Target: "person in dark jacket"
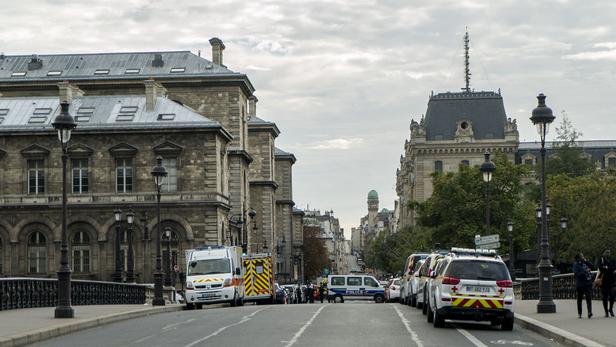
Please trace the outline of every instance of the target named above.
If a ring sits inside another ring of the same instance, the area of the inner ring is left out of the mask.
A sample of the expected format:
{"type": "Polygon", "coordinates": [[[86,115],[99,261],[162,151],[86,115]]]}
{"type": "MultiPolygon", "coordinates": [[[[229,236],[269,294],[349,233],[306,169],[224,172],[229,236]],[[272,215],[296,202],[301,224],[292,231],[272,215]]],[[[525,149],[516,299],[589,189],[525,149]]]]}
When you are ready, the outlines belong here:
{"type": "Polygon", "coordinates": [[[614,313],[613,309],[616,295],[615,280],[616,263],[611,257],[611,252],[609,249],[604,251],[602,256],[599,261],[599,275],[601,278],[601,282],[602,302],[605,313],[605,317],[614,317],[614,313]],[[608,300],[609,302],[609,308],[608,305],[608,300]]]}
{"type": "Polygon", "coordinates": [[[591,270],[592,264],[584,258],[584,254],[580,253],[575,256],[575,262],[573,265],[573,272],[576,280],[577,300],[577,305],[578,315],[581,320],[582,316],[582,301],[585,295],[586,300],[589,320],[593,316],[592,311],[592,277],[591,270]]]}

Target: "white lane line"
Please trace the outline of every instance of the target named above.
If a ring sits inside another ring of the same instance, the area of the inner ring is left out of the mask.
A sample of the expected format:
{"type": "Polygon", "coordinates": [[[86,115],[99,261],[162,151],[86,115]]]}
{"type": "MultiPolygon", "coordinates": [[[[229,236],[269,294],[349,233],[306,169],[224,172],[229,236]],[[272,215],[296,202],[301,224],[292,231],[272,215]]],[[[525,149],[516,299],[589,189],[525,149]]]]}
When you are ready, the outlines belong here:
{"type": "Polygon", "coordinates": [[[290,347],[297,342],[297,341],[301,336],[308,326],[310,326],[319,313],[327,306],[327,304],[322,306],[313,314],[313,315],[300,329],[294,336],[285,346],[286,347],[290,347]]]}
{"type": "Polygon", "coordinates": [[[419,338],[417,334],[411,329],[409,320],[405,318],[403,314],[399,309],[398,307],[392,304],[389,305],[397,312],[397,313],[406,329],[410,335],[411,335],[412,339],[418,347],[423,347],[423,343],[419,338]]]}
{"type": "Polygon", "coordinates": [[[134,341],[133,344],[138,344],[143,342],[147,340],[156,336],[154,333],[153,335],[149,335],[134,341]]]}
{"type": "Polygon", "coordinates": [[[487,346],[474,336],[464,329],[458,328],[455,329],[462,334],[464,336],[472,343],[477,347],[487,347],[487,346]]]}
{"type": "Polygon", "coordinates": [[[171,329],[176,327],[180,325],[189,323],[193,321],[195,321],[195,319],[189,319],[189,320],[182,322],[175,323],[167,325],[162,328],[163,331],[171,329]]]}
{"type": "Polygon", "coordinates": [[[252,319],[257,313],[266,309],[267,308],[263,308],[243,317],[240,321],[220,328],[211,334],[199,339],[194,341],[189,344],[184,346],[185,347],[191,347],[196,345],[206,340],[219,334],[225,330],[232,327],[242,324],[252,319]]]}

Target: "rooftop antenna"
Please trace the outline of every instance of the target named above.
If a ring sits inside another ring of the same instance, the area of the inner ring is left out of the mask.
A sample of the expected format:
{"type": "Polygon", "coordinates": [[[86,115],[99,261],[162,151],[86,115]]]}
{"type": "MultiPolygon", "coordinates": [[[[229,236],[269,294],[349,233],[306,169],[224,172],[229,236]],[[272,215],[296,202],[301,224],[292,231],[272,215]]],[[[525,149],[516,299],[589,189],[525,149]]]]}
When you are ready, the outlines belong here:
{"type": "Polygon", "coordinates": [[[463,88],[464,91],[469,92],[470,92],[470,77],[471,75],[469,65],[469,38],[468,29],[466,26],[466,30],[464,38],[465,61],[465,88],[463,88]]]}
{"type": "Polygon", "coordinates": [[[201,57],[201,51],[199,48],[198,52],[198,56],[201,57]]]}

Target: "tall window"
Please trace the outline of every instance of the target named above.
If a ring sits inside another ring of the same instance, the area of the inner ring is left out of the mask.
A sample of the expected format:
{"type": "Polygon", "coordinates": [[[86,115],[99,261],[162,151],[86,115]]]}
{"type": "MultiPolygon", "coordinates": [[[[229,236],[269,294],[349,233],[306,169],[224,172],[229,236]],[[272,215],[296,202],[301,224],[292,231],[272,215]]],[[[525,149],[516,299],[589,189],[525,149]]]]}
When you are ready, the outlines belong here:
{"type": "Polygon", "coordinates": [[[177,191],[177,158],[163,158],[163,165],[168,173],[163,186],[162,189],[163,192],[173,192],[177,191]]]}
{"type": "Polygon", "coordinates": [[[461,163],[462,166],[464,166],[468,167],[470,164],[468,160],[462,160],[461,163]]]}
{"type": "Polygon", "coordinates": [[[46,239],[44,235],[40,232],[36,231],[31,234],[28,239],[28,273],[38,274],[47,273],[47,258],[46,239]]]}
{"type": "Polygon", "coordinates": [[[72,245],[73,265],[73,271],[77,273],[90,273],[90,239],[87,233],[83,231],[79,231],[74,234],[72,245]]]}
{"type": "Polygon", "coordinates": [[[88,159],[73,159],[72,162],[73,169],[72,174],[73,189],[73,193],[87,193],[89,190],[88,164],[88,159]]]}
{"type": "Polygon", "coordinates": [[[608,160],[608,168],[616,168],[616,157],[609,157],[608,160]]]}
{"type": "Polygon", "coordinates": [[[133,172],[132,159],[116,159],[116,172],[117,192],[122,193],[132,192],[133,184],[133,172]]]}
{"type": "Polygon", "coordinates": [[[528,166],[533,166],[534,162],[532,158],[526,158],[528,159],[524,159],[524,164],[528,166]]]}
{"type": "Polygon", "coordinates": [[[44,193],[45,189],[45,185],[43,160],[27,160],[28,172],[28,190],[29,194],[35,194],[44,193]]]}
{"type": "Polygon", "coordinates": [[[442,173],[443,171],[443,162],[441,161],[435,161],[434,166],[434,171],[438,173],[442,173]]]}

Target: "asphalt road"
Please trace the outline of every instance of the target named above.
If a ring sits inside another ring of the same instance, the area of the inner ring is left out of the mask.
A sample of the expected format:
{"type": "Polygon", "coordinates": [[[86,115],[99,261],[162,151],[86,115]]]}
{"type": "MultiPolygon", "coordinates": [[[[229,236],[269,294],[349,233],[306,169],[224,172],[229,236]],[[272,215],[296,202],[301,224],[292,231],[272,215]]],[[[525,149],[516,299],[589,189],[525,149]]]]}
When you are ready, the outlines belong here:
{"type": "Polygon", "coordinates": [[[504,332],[488,325],[449,323],[445,329],[437,329],[427,322],[420,310],[398,304],[377,304],[370,302],[347,302],[343,304],[313,304],[260,306],[254,305],[232,308],[228,307],[168,313],[124,321],[87,330],[45,341],[34,346],[178,346],[182,347],[205,346],[277,346],[286,347],[297,346],[450,346],[558,346],[554,342],[516,326],[512,332],[504,332]]]}

